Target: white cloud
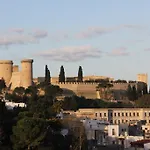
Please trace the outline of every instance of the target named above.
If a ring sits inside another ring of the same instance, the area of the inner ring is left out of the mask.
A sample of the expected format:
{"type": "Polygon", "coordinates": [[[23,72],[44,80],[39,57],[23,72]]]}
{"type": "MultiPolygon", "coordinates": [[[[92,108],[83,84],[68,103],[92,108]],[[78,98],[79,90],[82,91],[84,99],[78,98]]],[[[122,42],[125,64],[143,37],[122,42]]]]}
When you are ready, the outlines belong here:
{"type": "Polygon", "coordinates": [[[24,32],[24,29],[22,28],[14,28],[9,30],[12,32],[15,32],[20,34],[24,32]]]}
{"type": "Polygon", "coordinates": [[[130,53],[126,51],[128,50],[124,47],[120,47],[120,48],[112,50],[110,53],[107,53],[108,56],[128,56],[129,54],[130,53]]]}
{"type": "Polygon", "coordinates": [[[125,25],[121,25],[110,27],[100,27],[102,26],[96,27],[91,27],[87,29],[86,30],[81,32],[78,34],[77,35],[78,38],[89,38],[102,35],[105,34],[112,33],[110,32],[116,31],[122,29],[136,29],[141,30],[139,29],[144,29],[144,27],[138,25],[134,25],[126,24],[125,25]]]}
{"type": "Polygon", "coordinates": [[[103,53],[98,49],[88,45],[86,46],[73,46],[67,47],[69,46],[65,47],[56,49],[51,49],[47,51],[36,54],[36,56],[39,56],[45,58],[43,59],[48,59],[58,61],[63,61],[67,62],[72,61],[78,61],[83,60],[87,58],[97,58],[101,57],[101,53],[103,53]]]}
{"type": "Polygon", "coordinates": [[[40,38],[38,39],[43,38],[44,38],[48,36],[48,32],[43,30],[36,30],[33,32],[33,36],[36,38],[40,38]]]}
{"type": "Polygon", "coordinates": [[[0,46],[6,46],[15,45],[19,44],[19,45],[32,43],[36,43],[39,41],[31,36],[27,35],[9,35],[7,36],[0,36],[0,46]]]}

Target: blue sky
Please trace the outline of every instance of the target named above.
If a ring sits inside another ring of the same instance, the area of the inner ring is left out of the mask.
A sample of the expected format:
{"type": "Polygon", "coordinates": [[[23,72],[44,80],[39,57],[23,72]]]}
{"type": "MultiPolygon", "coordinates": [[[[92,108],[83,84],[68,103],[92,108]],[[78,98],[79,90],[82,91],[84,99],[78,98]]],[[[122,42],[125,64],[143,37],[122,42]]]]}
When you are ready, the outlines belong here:
{"type": "Polygon", "coordinates": [[[13,59],[15,64],[20,64],[20,60],[26,58],[34,58],[34,77],[40,76],[44,76],[44,66],[47,64],[51,72],[51,76],[58,76],[59,72],[60,66],[64,65],[66,76],[76,76],[80,64],[83,67],[84,75],[101,75],[113,77],[117,79],[136,80],[136,73],[146,73],[150,74],[149,66],[150,62],[149,56],[150,54],[150,16],[149,18],[150,10],[149,8],[150,4],[150,0],[96,0],[77,0],[73,1],[69,0],[22,0],[0,0],[0,20],[1,18],[0,27],[0,59],[13,59]]]}

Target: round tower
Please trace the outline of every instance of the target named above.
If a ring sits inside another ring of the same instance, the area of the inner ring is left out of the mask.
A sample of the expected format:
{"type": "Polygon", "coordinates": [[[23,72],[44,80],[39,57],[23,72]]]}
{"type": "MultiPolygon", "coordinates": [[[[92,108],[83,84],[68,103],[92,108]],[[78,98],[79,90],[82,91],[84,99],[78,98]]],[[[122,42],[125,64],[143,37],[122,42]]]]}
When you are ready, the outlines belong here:
{"type": "Polygon", "coordinates": [[[6,86],[8,86],[12,76],[13,62],[10,60],[0,60],[0,78],[3,78],[5,80],[6,86]]]}
{"type": "Polygon", "coordinates": [[[31,59],[25,59],[21,61],[21,86],[25,88],[26,88],[32,85],[33,77],[33,70],[32,66],[33,60],[31,59]]]}

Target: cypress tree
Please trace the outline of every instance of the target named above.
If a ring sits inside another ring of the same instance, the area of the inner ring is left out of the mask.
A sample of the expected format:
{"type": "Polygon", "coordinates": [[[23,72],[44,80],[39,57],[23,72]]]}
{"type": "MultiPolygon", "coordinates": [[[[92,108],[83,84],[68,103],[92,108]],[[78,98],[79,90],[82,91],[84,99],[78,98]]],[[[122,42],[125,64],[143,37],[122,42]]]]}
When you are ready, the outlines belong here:
{"type": "Polygon", "coordinates": [[[83,71],[81,66],[79,66],[78,75],[78,82],[83,82],[83,71]]]}
{"type": "Polygon", "coordinates": [[[137,98],[137,91],[135,85],[132,87],[132,100],[136,100],[137,98]]]}
{"type": "Polygon", "coordinates": [[[45,83],[50,83],[51,81],[50,82],[51,77],[50,76],[50,72],[47,65],[45,67],[45,83]]]}
{"type": "Polygon", "coordinates": [[[132,100],[132,89],[130,83],[128,86],[127,92],[127,96],[129,100],[132,100]]]}
{"type": "Polygon", "coordinates": [[[64,67],[62,65],[60,68],[59,81],[60,82],[65,82],[65,74],[64,67]]]}

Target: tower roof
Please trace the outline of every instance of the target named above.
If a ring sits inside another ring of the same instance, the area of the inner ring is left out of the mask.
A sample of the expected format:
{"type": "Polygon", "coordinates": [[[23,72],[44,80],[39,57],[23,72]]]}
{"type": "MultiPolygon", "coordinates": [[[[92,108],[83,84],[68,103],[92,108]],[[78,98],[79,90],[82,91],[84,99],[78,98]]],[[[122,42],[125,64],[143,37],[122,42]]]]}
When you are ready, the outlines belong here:
{"type": "Polygon", "coordinates": [[[0,64],[13,64],[13,61],[11,60],[0,60],[0,64]]]}
{"type": "Polygon", "coordinates": [[[20,61],[22,62],[21,63],[27,62],[32,63],[33,61],[33,59],[24,59],[20,61]]]}

